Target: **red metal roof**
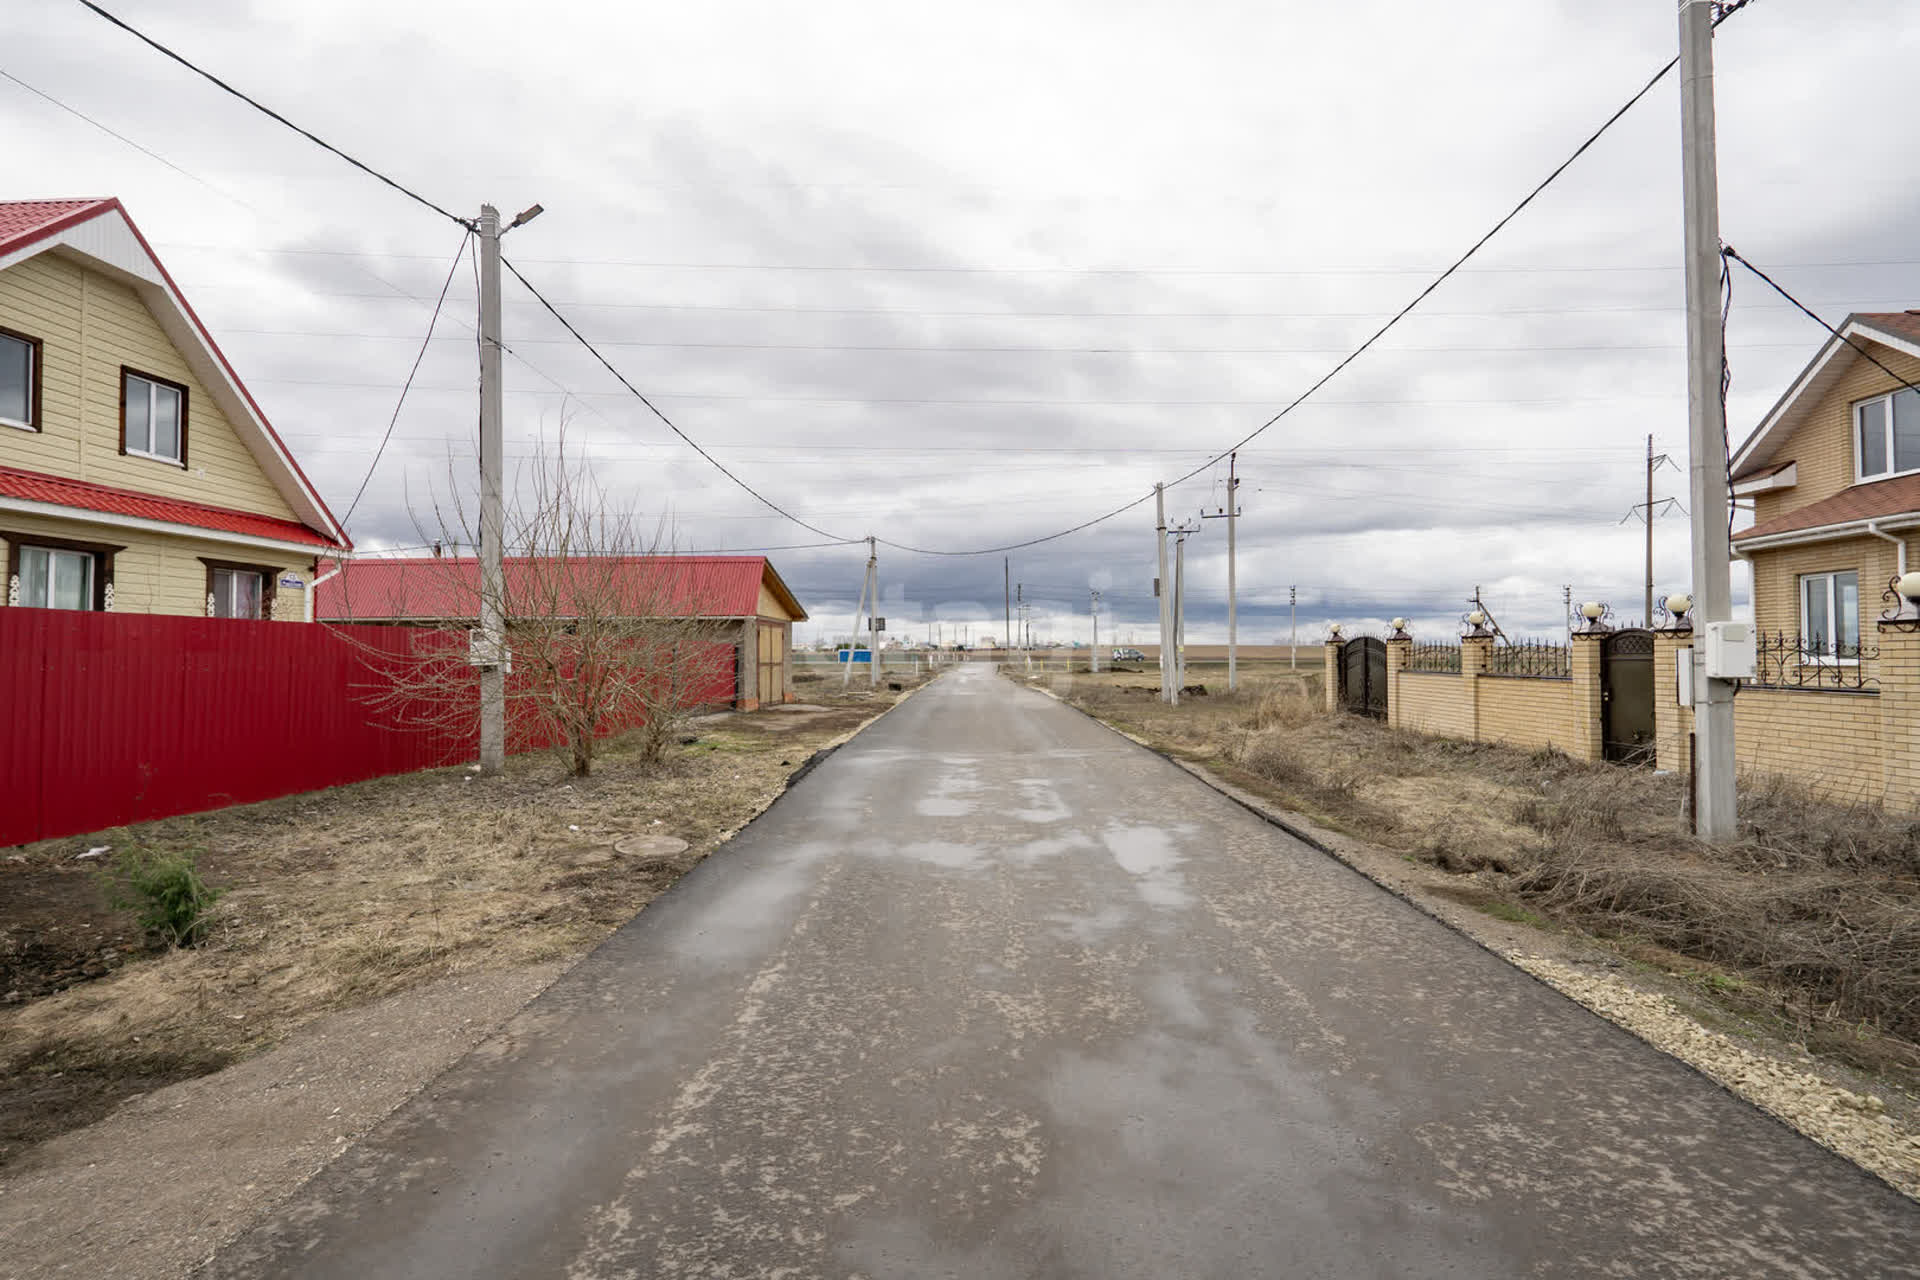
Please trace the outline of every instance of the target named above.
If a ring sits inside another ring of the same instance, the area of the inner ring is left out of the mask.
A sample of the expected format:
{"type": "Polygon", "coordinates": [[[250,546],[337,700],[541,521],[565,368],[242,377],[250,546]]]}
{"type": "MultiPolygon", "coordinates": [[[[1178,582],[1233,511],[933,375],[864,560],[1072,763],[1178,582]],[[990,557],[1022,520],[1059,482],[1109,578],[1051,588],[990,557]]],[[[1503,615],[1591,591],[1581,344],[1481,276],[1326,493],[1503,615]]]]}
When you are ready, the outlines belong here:
{"type": "MultiPolygon", "coordinates": [[[[732,618],[757,615],[763,580],[799,620],[807,616],[764,556],[692,556],[578,557],[564,560],[508,558],[503,565],[511,611],[576,616],[583,600],[613,597],[628,616],[732,618]]],[[[345,562],[340,573],[315,588],[315,617],[326,620],[474,620],[479,614],[479,568],[475,557],[364,558],[345,562]]]]}
{"type": "Polygon", "coordinates": [[[336,549],[341,545],[299,522],[80,481],[0,465],[0,496],[88,511],[141,518],[219,532],[303,544],[326,550],[336,549]]]}
{"type": "Polygon", "coordinates": [[[0,255],[6,254],[118,204],[117,200],[105,198],[69,199],[0,202],[0,255]]]}

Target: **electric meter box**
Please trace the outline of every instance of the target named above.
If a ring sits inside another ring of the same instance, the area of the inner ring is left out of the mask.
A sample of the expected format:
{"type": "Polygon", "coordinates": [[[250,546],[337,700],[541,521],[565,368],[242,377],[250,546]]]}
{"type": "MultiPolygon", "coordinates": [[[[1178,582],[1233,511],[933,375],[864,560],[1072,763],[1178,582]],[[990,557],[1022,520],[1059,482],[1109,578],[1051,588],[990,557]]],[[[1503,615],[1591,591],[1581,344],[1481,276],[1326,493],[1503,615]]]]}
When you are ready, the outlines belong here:
{"type": "Polygon", "coordinates": [[[1727,680],[1749,678],[1755,676],[1757,660],[1756,637],[1753,627],[1744,622],[1722,621],[1705,623],[1702,641],[1704,674],[1710,678],[1727,680]]]}

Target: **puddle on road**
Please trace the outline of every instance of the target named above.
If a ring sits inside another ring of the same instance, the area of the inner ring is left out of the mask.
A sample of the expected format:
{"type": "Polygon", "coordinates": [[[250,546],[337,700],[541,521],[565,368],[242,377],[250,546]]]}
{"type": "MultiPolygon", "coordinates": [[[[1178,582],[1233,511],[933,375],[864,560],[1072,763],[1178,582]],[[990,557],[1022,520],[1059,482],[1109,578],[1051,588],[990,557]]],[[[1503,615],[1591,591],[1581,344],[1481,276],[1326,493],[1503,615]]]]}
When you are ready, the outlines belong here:
{"type": "Polygon", "coordinates": [[[1183,876],[1176,868],[1184,859],[1169,832],[1160,827],[1111,824],[1102,832],[1102,840],[1120,867],[1135,878],[1135,886],[1141,897],[1152,906],[1174,908],[1189,905],[1191,901],[1183,876]]]}
{"type": "Polygon", "coordinates": [[[1013,816],[1023,821],[1034,823],[1048,823],[1064,821],[1073,816],[1071,811],[1060,798],[1053,781],[1043,778],[1016,779],[1024,807],[1012,810],[1013,816]]]}

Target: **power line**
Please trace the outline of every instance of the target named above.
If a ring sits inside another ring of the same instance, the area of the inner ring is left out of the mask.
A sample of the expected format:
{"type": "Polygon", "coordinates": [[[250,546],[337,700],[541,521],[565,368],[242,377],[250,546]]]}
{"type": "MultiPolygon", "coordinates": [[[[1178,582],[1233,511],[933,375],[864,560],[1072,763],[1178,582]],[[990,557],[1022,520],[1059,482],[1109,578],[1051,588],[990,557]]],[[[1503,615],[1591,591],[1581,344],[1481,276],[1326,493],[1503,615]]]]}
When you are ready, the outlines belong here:
{"type": "Polygon", "coordinates": [[[1770,276],[1743,257],[1732,246],[1723,244],[1721,250],[1723,258],[1737,262],[1757,277],[1803,314],[1818,324],[1832,337],[1845,343],[1878,368],[1901,383],[1906,388],[1920,392],[1920,387],[1889,367],[1872,354],[1869,349],[1842,333],[1790,293],[1770,276]]]}
{"type": "Polygon", "coordinates": [[[858,542],[863,539],[844,538],[812,524],[780,506],[736,475],[688,435],[636,387],[563,315],[528,281],[514,263],[503,256],[500,262],[528,292],[634,397],[679,438],[736,485],[774,512],[805,529],[840,543],[858,542]]]}
{"type": "Polygon", "coordinates": [[[460,217],[300,126],[141,31],[91,0],[77,0],[81,5],[115,26],[129,33],[158,52],[205,79],[220,89],[419,204],[471,231],[473,227],[471,220],[460,217]]]}
{"type": "Polygon", "coordinates": [[[349,522],[372,477],[391,438],[410,389],[433,339],[433,333],[449,288],[472,239],[472,231],[463,231],[463,235],[447,273],[415,359],[402,386],[387,429],[347,510],[341,521],[343,527],[349,522]]]}

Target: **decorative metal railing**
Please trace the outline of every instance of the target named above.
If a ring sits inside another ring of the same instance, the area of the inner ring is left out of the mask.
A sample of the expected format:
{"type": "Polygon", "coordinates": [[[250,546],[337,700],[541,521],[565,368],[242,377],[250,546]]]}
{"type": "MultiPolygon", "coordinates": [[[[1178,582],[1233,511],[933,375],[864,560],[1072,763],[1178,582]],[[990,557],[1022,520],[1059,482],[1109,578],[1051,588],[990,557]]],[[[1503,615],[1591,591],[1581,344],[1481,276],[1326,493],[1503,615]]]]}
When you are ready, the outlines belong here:
{"type": "Polygon", "coordinates": [[[1410,671],[1459,674],[1461,670],[1461,649],[1458,645],[1424,644],[1415,643],[1412,647],[1405,669],[1410,671]]]}
{"type": "Polygon", "coordinates": [[[1879,658],[1878,650],[1857,645],[1836,645],[1782,632],[1769,634],[1761,631],[1756,638],[1756,675],[1742,683],[1744,687],[1878,693],[1878,679],[1868,674],[1865,664],[1879,658]]]}
{"type": "Polygon", "coordinates": [[[1491,675],[1554,679],[1571,678],[1571,654],[1567,645],[1548,642],[1523,641],[1511,644],[1495,644],[1488,652],[1485,673],[1491,675]]]}

